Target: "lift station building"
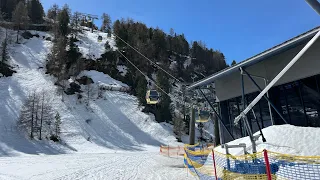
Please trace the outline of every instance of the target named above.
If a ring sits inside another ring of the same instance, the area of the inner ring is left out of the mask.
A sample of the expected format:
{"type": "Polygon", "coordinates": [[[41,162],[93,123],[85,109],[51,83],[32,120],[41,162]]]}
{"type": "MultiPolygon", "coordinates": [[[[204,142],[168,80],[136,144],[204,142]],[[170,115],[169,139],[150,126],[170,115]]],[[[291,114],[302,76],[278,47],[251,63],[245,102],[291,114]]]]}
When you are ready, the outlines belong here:
{"type": "MultiPolygon", "coordinates": [[[[231,141],[231,136],[227,133],[226,128],[236,138],[247,136],[245,128],[241,120],[238,124],[234,124],[234,119],[243,111],[242,90],[242,85],[244,88],[244,102],[246,106],[260,93],[259,88],[264,89],[269,82],[291,61],[317,32],[320,31],[320,27],[317,27],[282,43],[239,63],[216,73],[208,77],[191,84],[188,89],[199,87],[215,82],[216,99],[219,105],[219,110],[220,116],[225,127],[220,126],[220,133],[223,138],[223,143],[231,141]],[[240,70],[244,69],[245,73],[240,70]]],[[[286,123],[298,126],[316,127],[320,127],[320,38],[318,38],[299,60],[292,66],[268,92],[270,103],[263,97],[246,116],[253,132],[258,132],[257,120],[262,128],[272,125],[278,125],[286,123]]]]}

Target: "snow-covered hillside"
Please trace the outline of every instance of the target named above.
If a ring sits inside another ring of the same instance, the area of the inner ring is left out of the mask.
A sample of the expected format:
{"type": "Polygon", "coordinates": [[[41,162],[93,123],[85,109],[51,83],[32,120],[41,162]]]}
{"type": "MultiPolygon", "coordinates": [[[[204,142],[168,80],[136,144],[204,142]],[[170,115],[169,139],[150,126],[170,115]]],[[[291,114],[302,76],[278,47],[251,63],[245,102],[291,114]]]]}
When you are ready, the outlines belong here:
{"type": "MultiPolygon", "coordinates": [[[[57,92],[57,88],[54,84],[56,78],[49,75],[45,74],[45,69],[46,57],[52,46],[52,42],[44,40],[42,36],[49,37],[50,34],[42,32],[32,32],[40,35],[40,38],[34,37],[28,40],[23,40],[21,44],[11,44],[10,52],[11,64],[16,66],[15,70],[18,71],[12,77],[0,78],[0,123],[0,156],[12,156],[24,154],[55,154],[76,152],[81,153],[113,152],[116,150],[145,150],[145,147],[153,146],[158,147],[160,144],[177,143],[171,129],[168,129],[165,125],[156,123],[153,116],[141,112],[142,108],[138,106],[138,101],[136,97],[125,93],[114,91],[108,91],[103,94],[104,98],[100,99],[93,98],[88,108],[84,103],[78,104],[76,95],[66,96],[63,103],[60,96],[57,92]],[[19,110],[28,95],[35,91],[43,91],[48,92],[54,111],[59,112],[62,120],[62,138],[64,145],[60,145],[46,141],[30,140],[20,133],[16,128],[16,123],[19,116],[19,110]]],[[[104,43],[107,39],[107,35],[103,33],[84,31],[84,35],[80,35],[80,48],[83,53],[88,52],[89,44],[97,59],[103,51],[104,43]],[[102,35],[105,40],[101,43],[97,42],[97,35],[102,35]]],[[[88,75],[94,80],[95,84],[102,83],[117,86],[125,86],[127,85],[113,79],[109,76],[99,72],[93,71],[85,71],[80,75],[88,75]]],[[[111,45],[115,43],[111,39],[109,39],[111,45]]]]}
{"type": "Polygon", "coordinates": [[[94,31],[94,33],[91,33],[91,29],[84,27],[83,26],[84,30],[83,33],[78,35],[79,41],[75,43],[78,45],[80,51],[85,58],[95,60],[101,57],[101,53],[102,55],[105,51],[105,46],[104,46],[108,40],[110,46],[114,49],[116,48],[115,44],[114,37],[108,37],[108,35],[109,34],[98,31],[94,31]],[[101,36],[103,38],[101,42],[98,42],[98,37],[101,36]]]}

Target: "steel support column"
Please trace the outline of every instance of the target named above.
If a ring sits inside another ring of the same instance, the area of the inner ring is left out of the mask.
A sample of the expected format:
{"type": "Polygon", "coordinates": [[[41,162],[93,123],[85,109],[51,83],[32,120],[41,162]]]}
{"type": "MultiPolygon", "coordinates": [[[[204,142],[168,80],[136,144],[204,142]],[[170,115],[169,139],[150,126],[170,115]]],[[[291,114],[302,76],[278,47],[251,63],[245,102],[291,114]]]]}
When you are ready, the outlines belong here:
{"type": "MultiPolygon", "coordinates": [[[[281,118],[286,124],[288,124],[284,117],[283,116],[278,110],[268,97],[265,95],[262,96],[269,102],[272,107],[281,118]]],[[[243,68],[242,69],[242,70],[249,78],[255,85],[258,89],[260,93],[261,91],[262,93],[262,90],[259,85],[255,82],[251,75],[243,68]]]]}
{"type": "Polygon", "coordinates": [[[220,122],[221,125],[222,123],[222,125],[226,130],[233,140],[235,140],[234,136],[233,136],[229,130],[227,128],[223,122],[221,117],[217,112],[212,104],[205,95],[201,89],[198,89],[202,95],[208,103],[218,118],[220,122]]]}
{"type": "MultiPolygon", "coordinates": [[[[251,142],[252,144],[252,153],[256,153],[257,152],[256,147],[256,143],[254,138],[253,135],[252,131],[249,124],[247,116],[246,115],[241,119],[243,119],[245,126],[251,142]]],[[[245,102],[245,98],[244,93],[245,95],[244,88],[244,80],[242,72],[241,73],[241,79],[242,93],[243,109],[247,108],[246,107],[245,102]]]]}

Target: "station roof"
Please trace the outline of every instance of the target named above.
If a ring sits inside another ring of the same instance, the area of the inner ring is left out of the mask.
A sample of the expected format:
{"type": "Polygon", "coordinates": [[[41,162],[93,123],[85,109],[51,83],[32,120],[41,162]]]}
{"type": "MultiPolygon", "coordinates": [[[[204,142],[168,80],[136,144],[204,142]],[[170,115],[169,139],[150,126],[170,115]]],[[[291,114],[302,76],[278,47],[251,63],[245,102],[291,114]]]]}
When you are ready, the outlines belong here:
{"type": "Polygon", "coordinates": [[[304,43],[311,38],[319,31],[320,31],[320,26],[317,27],[312,29],[295,37],[275,46],[260,53],[241,62],[233,66],[226,68],[211,75],[198,81],[193,83],[185,89],[190,90],[203,85],[206,85],[213,82],[217,79],[224,76],[236,71],[239,71],[240,66],[241,67],[247,67],[262,61],[270,57],[285,51],[296,46],[304,43]]]}

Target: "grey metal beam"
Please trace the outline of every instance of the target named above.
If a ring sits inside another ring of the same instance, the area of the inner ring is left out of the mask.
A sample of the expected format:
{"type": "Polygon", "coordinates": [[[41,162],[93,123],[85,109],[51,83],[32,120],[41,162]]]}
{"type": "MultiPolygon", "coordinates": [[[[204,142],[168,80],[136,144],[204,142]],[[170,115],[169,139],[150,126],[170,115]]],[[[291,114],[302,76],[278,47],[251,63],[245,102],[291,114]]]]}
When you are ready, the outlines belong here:
{"type": "MultiPolygon", "coordinates": [[[[248,120],[247,116],[243,116],[244,125],[245,125],[247,132],[249,136],[250,140],[252,144],[252,153],[256,153],[257,152],[255,139],[254,139],[252,131],[250,126],[248,120]]],[[[247,108],[246,107],[245,97],[244,90],[244,77],[242,73],[241,75],[241,79],[242,93],[243,109],[247,108]]]]}
{"type": "Polygon", "coordinates": [[[189,127],[189,143],[190,145],[194,145],[195,143],[195,111],[193,107],[191,107],[191,115],[189,127]]]}
{"type": "Polygon", "coordinates": [[[306,0],[307,3],[320,15],[320,4],[318,0],[306,0]]]}

